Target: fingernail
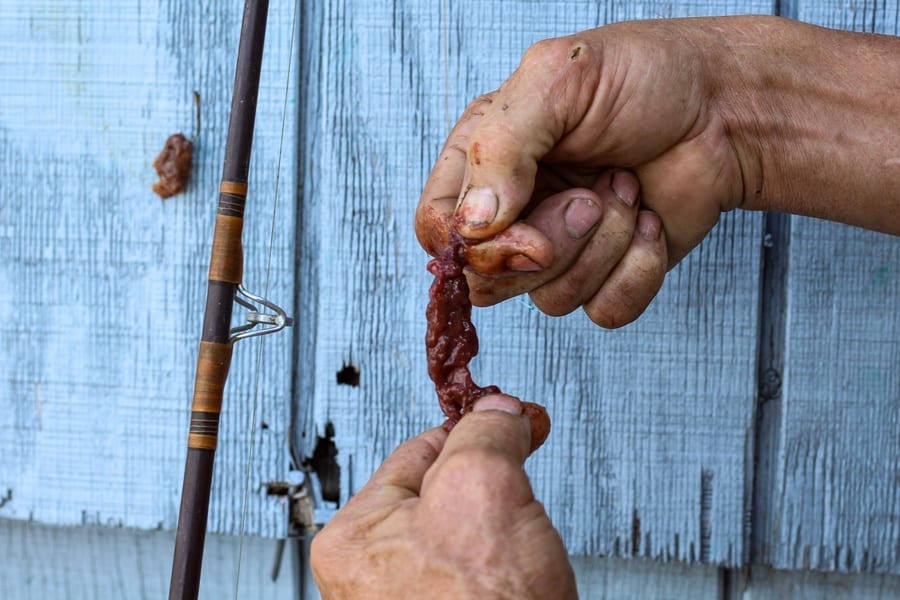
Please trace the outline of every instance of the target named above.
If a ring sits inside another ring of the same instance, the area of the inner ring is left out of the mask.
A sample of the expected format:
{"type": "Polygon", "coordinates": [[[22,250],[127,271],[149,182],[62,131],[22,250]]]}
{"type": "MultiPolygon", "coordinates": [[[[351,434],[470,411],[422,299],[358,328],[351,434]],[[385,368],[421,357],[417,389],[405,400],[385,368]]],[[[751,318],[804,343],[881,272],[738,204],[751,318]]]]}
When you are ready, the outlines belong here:
{"type": "Polygon", "coordinates": [[[590,231],[600,220],[602,214],[599,208],[594,202],[587,198],[575,198],[570,201],[564,215],[564,220],[568,235],[573,239],[580,239],[590,231]]]}
{"type": "Polygon", "coordinates": [[[542,271],[543,267],[530,258],[524,255],[513,255],[506,260],[506,265],[508,269],[516,271],[529,272],[542,271]]]}
{"type": "Polygon", "coordinates": [[[629,207],[634,206],[638,195],[639,188],[639,184],[636,178],[632,175],[623,171],[617,171],[612,175],[611,187],[619,200],[629,207]]]}
{"type": "Polygon", "coordinates": [[[483,187],[474,187],[468,189],[464,194],[456,211],[456,220],[469,228],[476,229],[485,227],[492,223],[496,217],[499,205],[497,196],[491,189],[483,187]]]}
{"type": "Polygon", "coordinates": [[[549,416],[544,408],[537,404],[529,402],[523,402],[523,413],[529,418],[531,427],[531,445],[530,452],[532,453],[545,442],[550,433],[551,427],[549,416]]]}
{"type": "Polygon", "coordinates": [[[638,217],[638,229],[642,236],[649,241],[654,241],[659,238],[661,231],[661,224],[659,219],[655,214],[648,211],[642,211],[638,217]]]}
{"type": "Polygon", "coordinates": [[[510,396],[497,394],[489,394],[476,401],[471,412],[478,412],[492,410],[502,411],[510,414],[519,415],[523,414],[523,406],[520,400],[510,396]]]}

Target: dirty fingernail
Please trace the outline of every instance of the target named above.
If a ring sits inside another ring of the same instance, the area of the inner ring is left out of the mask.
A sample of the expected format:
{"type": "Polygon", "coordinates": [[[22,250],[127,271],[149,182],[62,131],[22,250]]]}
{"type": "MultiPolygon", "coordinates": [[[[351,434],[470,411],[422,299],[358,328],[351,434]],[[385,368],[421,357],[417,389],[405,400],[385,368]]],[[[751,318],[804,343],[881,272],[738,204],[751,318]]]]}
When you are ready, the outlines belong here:
{"type": "Polygon", "coordinates": [[[486,227],[492,223],[496,217],[499,206],[497,195],[490,189],[483,187],[474,187],[468,189],[464,194],[456,211],[456,218],[457,222],[470,228],[475,229],[486,227]]]}
{"type": "Polygon", "coordinates": [[[587,198],[575,198],[570,201],[564,215],[564,219],[568,235],[573,239],[580,239],[590,231],[600,220],[602,214],[598,206],[591,200],[587,198]]]}
{"type": "Polygon", "coordinates": [[[545,442],[550,433],[551,427],[549,416],[544,408],[537,404],[529,402],[523,402],[523,413],[529,418],[531,426],[531,445],[530,452],[533,452],[545,442]]]}
{"type": "Polygon", "coordinates": [[[510,270],[528,272],[540,271],[543,267],[539,264],[527,256],[523,255],[516,255],[509,257],[506,261],[506,265],[510,270]]]}
{"type": "Polygon", "coordinates": [[[476,401],[471,412],[478,412],[490,410],[496,410],[516,415],[523,415],[523,405],[521,401],[511,396],[500,394],[489,394],[476,401]]]}
{"type": "Polygon", "coordinates": [[[633,207],[637,198],[639,190],[639,184],[636,177],[625,171],[618,171],[613,174],[611,185],[612,188],[619,200],[629,207],[633,207]]]}
{"type": "Polygon", "coordinates": [[[642,236],[649,241],[654,241],[659,238],[661,231],[661,223],[658,217],[654,213],[647,211],[642,211],[638,217],[638,229],[642,236]]]}

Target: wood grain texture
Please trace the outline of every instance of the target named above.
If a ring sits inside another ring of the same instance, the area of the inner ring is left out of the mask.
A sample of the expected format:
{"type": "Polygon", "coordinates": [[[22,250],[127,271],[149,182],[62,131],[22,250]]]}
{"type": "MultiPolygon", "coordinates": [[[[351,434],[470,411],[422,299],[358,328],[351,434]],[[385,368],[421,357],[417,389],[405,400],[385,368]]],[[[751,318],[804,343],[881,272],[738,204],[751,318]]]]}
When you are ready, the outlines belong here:
{"type": "MultiPolygon", "coordinates": [[[[175,525],[203,294],[240,18],[240,2],[41,1],[0,6],[0,160],[4,174],[0,197],[0,502],[0,517],[56,524],[85,524],[168,529],[175,525]],[[169,133],[193,129],[193,89],[203,97],[203,128],[187,193],[164,202],[153,196],[151,162],[169,133]]],[[[209,530],[238,530],[251,418],[260,426],[255,438],[247,532],[270,536],[284,533],[284,506],[261,493],[261,483],[286,477],[289,410],[305,455],[330,421],[336,428],[344,501],[400,441],[441,420],[424,361],[425,256],[412,235],[412,214],[419,192],[450,124],[470,99],[497,86],[512,71],[525,48],[540,39],[627,18],[771,12],[771,2],[496,2],[473,0],[435,3],[348,0],[304,3],[301,76],[291,82],[270,279],[265,278],[293,3],[272,2],[248,206],[245,282],[281,304],[293,295],[300,328],[294,335],[295,365],[286,336],[268,340],[258,364],[259,340],[239,346],[226,394],[209,530]],[[360,368],[360,386],[337,385],[336,372],[349,363],[360,368]],[[297,186],[302,189],[299,215],[290,201],[297,186]]],[[[572,552],[739,564],[746,559],[752,458],[761,215],[729,215],[695,253],[671,274],[657,302],[639,322],[615,333],[596,330],[582,314],[550,320],[519,299],[476,313],[484,348],[474,367],[477,379],[547,405],[555,425],[548,444],[528,465],[536,488],[572,552]]],[[[764,484],[754,491],[766,506],[753,525],[759,560],[781,567],[900,573],[900,378],[900,250],[896,239],[805,219],[792,219],[781,397],[766,403],[764,484]]],[[[897,34],[900,17],[898,2],[796,2],[784,2],[798,18],[835,27],[897,34]]],[[[773,598],[787,590],[860,590],[861,597],[896,597],[896,578],[858,584],[837,577],[764,571],[773,598]]],[[[142,544],[143,533],[99,532],[76,544],[31,523],[10,536],[9,557],[25,546],[42,555],[48,548],[142,544]]],[[[81,580],[69,590],[94,590],[109,573],[81,580]]],[[[19,573],[34,573],[30,558],[12,563],[19,573]]],[[[171,549],[153,547],[166,570],[171,549]]]]}
{"type": "Polygon", "coordinates": [[[594,600],[639,598],[643,600],[664,600],[676,598],[715,599],[719,597],[719,582],[718,569],[706,565],[662,564],[656,561],[637,559],[582,557],[573,557],[572,562],[580,597],[594,600]]]}
{"type": "Polygon", "coordinates": [[[813,571],[790,571],[776,570],[760,566],[749,567],[749,576],[739,597],[743,600],[894,600],[900,597],[900,577],[891,575],[862,573],[825,573],[813,571]]]}
{"type": "MultiPolygon", "coordinates": [[[[181,486],[193,374],[200,332],[218,181],[220,176],[242,8],[240,3],[116,0],[86,3],[67,0],[6,4],[0,9],[0,80],[5,90],[0,103],[0,161],[3,171],[0,223],[0,449],[0,497],[12,496],[0,509],[0,516],[56,524],[95,524],[147,528],[174,528],[181,486]],[[163,202],[149,189],[156,176],[150,165],[168,135],[178,131],[193,135],[195,89],[202,95],[202,131],[196,143],[193,174],[185,193],[163,202]]],[[[258,341],[242,343],[237,349],[226,393],[210,518],[210,531],[235,532],[239,525],[254,394],[259,389],[257,424],[268,423],[255,437],[247,532],[277,536],[285,530],[284,507],[261,492],[261,483],[285,476],[290,376],[290,341],[269,340],[258,383],[256,375],[258,341]]],[[[288,136],[281,172],[282,197],[268,282],[266,271],[293,6],[280,3],[271,10],[245,234],[245,284],[256,291],[267,287],[274,302],[287,302],[293,289],[294,220],[293,192],[295,184],[296,138],[288,136]]],[[[297,125],[294,111],[288,110],[288,132],[297,125]]],[[[290,106],[296,105],[296,77],[290,95],[290,106]]]]}
{"type": "Polygon", "coordinates": [[[768,437],[769,486],[756,491],[770,506],[754,520],[758,559],[781,568],[805,568],[900,573],[900,484],[900,309],[900,239],[798,217],[793,219],[785,342],[786,361],[781,396],[769,410],[778,411],[777,432],[768,437]]]}
{"type": "MultiPolygon", "coordinates": [[[[760,508],[754,516],[754,559],[781,568],[815,569],[830,571],[866,571],[900,574],[900,325],[900,238],[871,233],[831,223],[796,217],[792,219],[789,248],[784,340],[785,364],[780,395],[762,405],[766,434],[761,436],[757,504],[760,508]]],[[[835,28],[893,34],[900,34],[900,2],[797,2],[794,8],[797,19],[835,28]]]]}
{"type": "MultiPolygon", "coordinates": [[[[0,596],[5,600],[31,600],[36,598],[78,600],[109,598],[148,600],[164,597],[167,589],[173,533],[100,527],[57,527],[0,519],[0,596]]],[[[640,559],[574,557],[572,561],[581,597],[592,600],[640,598],[644,600],[680,598],[711,600],[721,598],[721,580],[717,569],[711,566],[666,564],[640,559]]],[[[753,567],[747,572],[736,597],[745,600],[890,600],[900,597],[900,576],[779,571],[763,567],[753,567]]],[[[238,599],[293,599],[297,575],[291,569],[289,554],[285,554],[278,580],[272,583],[270,575],[274,561],[276,541],[252,536],[244,539],[242,574],[238,599]]],[[[201,585],[201,598],[234,598],[234,582],[230,572],[236,561],[237,537],[212,534],[207,540],[204,575],[201,585]]],[[[302,600],[316,600],[320,597],[314,586],[310,586],[302,600]]]]}
{"type": "MultiPolygon", "coordinates": [[[[297,382],[308,408],[299,410],[298,427],[306,455],[328,421],[334,424],[342,474],[342,499],[357,491],[380,461],[403,439],[442,421],[424,363],[424,314],[429,278],[424,268],[426,257],[412,234],[413,211],[423,183],[450,124],[472,98],[501,84],[530,43],[614,20],[640,17],[771,11],[771,4],[719,2],[701,6],[691,3],[615,3],[453,2],[441,3],[345,1],[305,5],[306,109],[304,124],[301,292],[301,352],[297,382]],[[335,374],[349,363],[360,368],[360,386],[338,385],[335,374]]],[[[474,363],[475,380],[547,405],[555,427],[547,444],[528,464],[537,491],[573,554],[611,554],[734,564],[743,562],[753,419],[761,214],[728,215],[690,259],[672,272],[657,302],[638,323],[611,333],[596,328],[581,313],[557,320],[540,315],[521,299],[475,313],[483,350],[474,363]]]]}
{"type": "MultiPolygon", "coordinates": [[[[35,523],[0,519],[0,596],[5,600],[87,600],[112,599],[156,600],[167,596],[171,566],[171,549],[174,544],[174,533],[170,531],[145,531],[94,526],[78,527],[54,527],[35,523]]],[[[273,583],[271,576],[277,541],[245,535],[238,598],[244,600],[290,600],[294,598],[294,576],[286,556],[278,579],[273,583]]],[[[234,598],[234,568],[237,563],[238,541],[237,536],[211,535],[207,538],[200,590],[200,599],[234,598]]]]}

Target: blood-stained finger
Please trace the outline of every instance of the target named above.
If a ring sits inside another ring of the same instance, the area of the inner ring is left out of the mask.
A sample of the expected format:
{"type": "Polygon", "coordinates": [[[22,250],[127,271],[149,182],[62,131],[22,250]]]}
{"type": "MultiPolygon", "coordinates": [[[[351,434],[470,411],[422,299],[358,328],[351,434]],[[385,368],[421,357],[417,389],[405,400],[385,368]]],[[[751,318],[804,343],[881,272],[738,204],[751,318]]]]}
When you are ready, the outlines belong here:
{"type": "Polygon", "coordinates": [[[453,213],[459,198],[465,173],[466,152],[472,132],[492,102],[492,98],[496,91],[482,96],[471,102],[450,133],[433,167],[422,192],[415,214],[415,229],[418,240],[424,249],[433,256],[438,256],[447,245],[450,230],[453,225],[453,213]]]}
{"type": "Polygon", "coordinates": [[[470,247],[469,255],[483,257],[484,264],[470,260],[474,272],[469,274],[470,296],[474,304],[481,306],[492,305],[543,285],[563,273],[576,258],[590,238],[589,233],[602,221],[604,203],[594,191],[582,187],[564,191],[544,199],[533,209],[526,222],[516,223],[490,240],[470,247]],[[541,250],[546,249],[541,255],[524,243],[512,243],[507,232],[514,232],[519,239],[542,240],[541,250]],[[484,267],[496,267],[493,271],[484,267]],[[567,218],[572,222],[567,225],[567,218]]]}
{"type": "Polygon", "coordinates": [[[455,228],[467,239],[488,239],[515,222],[532,199],[538,161],[550,151],[558,141],[580,122],[591,105],[599,74],[590,45],[576,36],[541,41],[526,52],[519,67],[496,93],[469,138],[466,151],[465,173],[459,203],[455,212],[455,228]]]}

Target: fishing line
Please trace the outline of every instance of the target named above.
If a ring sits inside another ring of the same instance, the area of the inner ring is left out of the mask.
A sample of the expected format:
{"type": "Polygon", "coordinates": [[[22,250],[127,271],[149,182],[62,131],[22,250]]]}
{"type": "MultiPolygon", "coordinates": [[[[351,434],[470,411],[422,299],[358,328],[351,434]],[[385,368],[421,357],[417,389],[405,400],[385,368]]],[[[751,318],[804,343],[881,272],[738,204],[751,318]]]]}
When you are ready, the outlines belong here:
{"type": "Polygon", "coordinates": [[[442,53],[444,88],[444,106],[445,128],[448,136],[451,128],[451,122],[449,104],[449,37],[450,33],[449,26],[449,0],[441,0],[442,32],[442,53]]]}
{"type": "MultiPolygon", "coordinates": [[[[284,92],[279,145],[277,155],[272,216],[270,228],[263,297],[269,297],[271,270],[280,195],[280,182],[286,126],[286,122],[295,47],[296,32],[298,28],[297,20],[299,0],[295,0],[291,21],[292,22],[287,69],[287,75],[284,92]]],[[[250,427],[250,436],[247,454],[243,496],[238,539],[238,553],[234,587],[234,599],[238,599],[245,527],[249,499],[253,454],[256,430],[256,417],[259,403],[260,385],[260,376],[263,362],[264,340],[260,339],[258,344],[250,427]]]]}

